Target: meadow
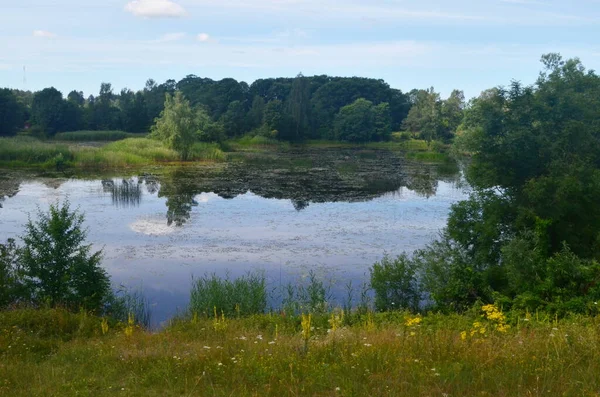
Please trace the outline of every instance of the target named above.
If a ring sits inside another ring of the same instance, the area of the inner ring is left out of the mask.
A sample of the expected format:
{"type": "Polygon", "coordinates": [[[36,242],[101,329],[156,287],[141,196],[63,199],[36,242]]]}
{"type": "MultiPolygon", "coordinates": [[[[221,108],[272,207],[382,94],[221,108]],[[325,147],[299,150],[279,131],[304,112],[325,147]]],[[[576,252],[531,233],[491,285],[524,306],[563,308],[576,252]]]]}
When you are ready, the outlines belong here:
{"type": "Polygon", "coordinates": [[[600,318],[590,316],[559,319],[533,314],[501,313],[497,308],[481,307],[463,315],[428,314],[421,316],[400,312],[379,313],[334,311],[330,313],[299,316],[274,313],[236,318],[217,313],[211,317],[194,317],[175,320],[159,332],[148,332],[130,323],[115,323],[83,313],[70,313],[60,309],[4,311],[0,315],[0,395],[14,396],[53,395],[59,396],[90,395],[166,396],[171,395],[234,396],[595,396],[600,394],[600,318]]]}

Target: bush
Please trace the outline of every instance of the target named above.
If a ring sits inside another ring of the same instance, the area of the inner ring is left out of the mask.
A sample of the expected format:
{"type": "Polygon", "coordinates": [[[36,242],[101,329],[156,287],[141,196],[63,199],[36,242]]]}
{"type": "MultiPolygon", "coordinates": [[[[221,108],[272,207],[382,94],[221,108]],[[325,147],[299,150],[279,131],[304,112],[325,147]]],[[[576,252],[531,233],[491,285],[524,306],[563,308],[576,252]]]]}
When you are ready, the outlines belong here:
{"type": "Polygon", "coordinates": [[[395,259],[385,256],[381,261],[374,264],[370,270],[370,277],[371,287],[375,292],[375,308],[380,311],[401,310],[406,310],[417,311],[419,307],[419,303],[421,299],[421,293],[417,278],[417,266],[415,262],[409,258],[406,254],[402,254],[395,259]]]}
{"type": "Polygon", "coordinates": [[[18,265],[17,261],[18,257],[18,249],[13,239],[9,239],[5,244],[0,244],[0,309],[16,302],[19,294],[18,271],[18,265]]]}
{"type": "Polygon", "coordinates": [[[108,275],[100,266],[102,255],[101,251],[91,254],[91,245],[84,245],[87,233],[82,227],[85,217],[77,211],[71,211],[68,200],[61,207],[58,203],[51,205],[48,213],[39,212],[37,222],[29,221],[25,227],[24,245],[18,262],[22,267],[24,284],[33,303],[40,305],[47,304],[51,306],[59,305],[74,309],[82,308],[93,311],[100,311],[110,294],[110,284],[108,275]]]}

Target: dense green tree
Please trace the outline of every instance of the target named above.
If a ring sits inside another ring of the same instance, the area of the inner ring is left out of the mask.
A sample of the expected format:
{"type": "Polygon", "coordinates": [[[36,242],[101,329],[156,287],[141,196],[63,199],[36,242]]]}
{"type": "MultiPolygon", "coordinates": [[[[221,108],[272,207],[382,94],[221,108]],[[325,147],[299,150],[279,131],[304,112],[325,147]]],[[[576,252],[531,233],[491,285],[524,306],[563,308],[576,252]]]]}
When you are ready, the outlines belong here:
{"type": "Polygon", "coordinates": [[[486,301],[499,300],[504,304],[530,310],[544,308],[560,313],[567,311],[585,311],[586,302],[597,299],[600,280],[600,268],[596,262],[600,257],[600,211],[596,203],[600,191],[600,77],[584,68],[578,59],[564,61],[554,53],[543,57],[545,69],[533,87],[514,82],[507,88],[488,90],[468,105],[460,130],[459,144],[472,155],[466,175],[474,189],[469,200],[453,205],[444,237],[415,257],[421,263],[431,296],[440,307],[466,308],[478,300],[486,301]]]}
{"type": "Polygon", "coordinates": [[[221,116],[221,122],[223,126],[225,134],[229,137],[240,135],[247,131],[245,123],[246,119],[246,111],[244,105],[238,100],[237,100],[230,103],[228,107],[226,112],[221,116]]]}
{"type": "Polygon", "coordinates": [[[135,93],[132,91],[124,88],[119,95],[118,104],[120,111],[121,120],[120,124],[125,131],[137,133],[148,131],[150,126],[148,123],[149,122],[148,111],[146,105],[144,96],[142,92],[135,93]]]}
{"type": "Polygon", "coordinates": [[[251,130],[262,126],[265,107],[265,101],[262,97],[257,95],[253,100],[252,105],[247,115],[247,121],[251,130]]]}
{"type": "Polygon", "coordinates": [[[375,106],[368,100],[361,98],[351,104],[343,107],[336,117],[334,126],[336,139],[352,142],[365,142],[386,139],[389,137],[391,130],[390,124],[389,105],[385,103],[375,106]]]}
{"type": "Polygon", "coordinates": [[[17,99],[17,98],[11,90],[7,89],[0,89],[0,136],[10,136],[15,135],[18,129],[23,127],[25,108],[17,99]]]}
{"type": "Polygon", "coordinates": [[[65,109],[63,97],[61,92],[52,87],[36,93],[34,96],[32,104],[32,121],[41,128],[47,135],[52,136],[64,128],[65,120],[65,109]]]}
{"type": "Polygon", "coordinates": [[[419,136],[423,139],[429,142],[439,137],[442,129],[441,108],[442,103],[439,94],[434,91],[433,87],[427,90],[419,90],[414,96],[414,103],[403,123],[403,128],[408,131],[419,136]]]}
{"type": "Polygon", "coordinates": [[[301,74],[299,74],[294,80],[288,101],[288,109],[290,116],[291,125],[289,129],[290,135],[286,137],[282,137],[283,139],[296,140],[302,139],[306,134],[308,132],[310,120],[310,87],[308,79],[301,74]]]}
{"type": "Polygon", "coordinates": [[[263,118],[265,127],[271,136],[275,137],[286,136],[289,125],[284,109],[284,105],[282,101],[278,100],[272,100],[266,104],[263,118]]]}
{"type": "Polygon", "coordinates": [[[196,140],[199,129],[197,115],[192,108],[181,92],[177,92],[174,96],[167,94],[165,102],[164,109],[156,120],[154,125],[151,129],[151,136],[164,142],[168,147],[177,151],[180,155],[182,160],[187,160],[192,144],[196,140]]]}
{"type": "Polygon", "coordinates": [[[101,251],[91,253],[92,246],[85,244],[87,231],[83,228],[84,216],[77,211],[71,211],[69,203],[65,201],[62,206],[57,203],[50,206],[48,213],[39,212],[37,221],[29,221],[25,227],[24,244],[19,260],[23,274],[23,279],[33,301],[38,304],[60,305],[75,308],[81,307],[87,310],[100,310],[110,294],[110,282],[106,273],[100,266],[102,255],[101,251]]]}
{"type": "Polygon", "coordinates": [[[68,94],[67,99],[70,102],[80,107],[83,107],[85,103],[85,98],[83,92],[73,90],[68,94]]]}

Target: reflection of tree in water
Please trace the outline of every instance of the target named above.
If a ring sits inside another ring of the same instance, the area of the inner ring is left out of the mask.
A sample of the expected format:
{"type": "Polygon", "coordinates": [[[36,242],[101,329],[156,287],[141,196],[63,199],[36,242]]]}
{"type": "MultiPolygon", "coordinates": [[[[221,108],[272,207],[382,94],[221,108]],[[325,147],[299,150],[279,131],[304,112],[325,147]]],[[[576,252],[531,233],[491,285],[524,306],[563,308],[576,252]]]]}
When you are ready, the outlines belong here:
{"type": "Polygon", "coordinates": [[[140,176],[139,175],[139,180],[144,183],[145,183],[147,192],[152,195],[156,193],[160,190],[160,185],[159,181],[155,175],[148,174],[144,174],[140,176]]]}
{"type": "Polygon", "coordinates": [[[19,191],[22,180],[19,178],[12,177],[9,175],[0,177],[0,208],[3,208],[3,203],[6,198],[14,197],[19,191]]]}
{"type": "Polygon", "coordinates": [[[312,203],[368,201],[391,192],[396,192],[404,186],[427,198],[436,194],[439,181],[457,181],[459,176],[457,166],[446,166],[409,163],[400,156],[391,152],[363,153],[353,153],[318,151],[281,154],[273,161],[228,164],[222,167],[204,168],[185,167],[172,170],[159,177],[160,183],[155,182],[155,186],[160,186],[158,197],[166,197],[167,219],[169,225],[181,226],[189,220],[193,207],[197,205],[195,198],[198,194],[212,192],[225,199],[231,199],[250,192],[265,198],[283,199],[290,200],[297,211],[302,211],[312,203]],[[308,156],[312,161],[301,161],[308,156]]]}
{"type": "Polygon", "coordinates": [[[112,204],[118,207],[135,207],[139,206],[141,202],[142,192],[141,186],[142,182],[141,180],[135,180],[131,178],[129,179],[123,179],[120,182],[109,179],[102,180],[103,191],[111,194],[112,204]]]}
{"type": "Polygon", "coordinates": [[[440,180],[443,182],[455,183],[459,182],[460,171],[456,164],[452,163],[434,165],[418,164],[420,165],[411,167],[411,171],[407,172],[406,187],[413,191],[419,195],[428,198],[436,195],[440,180]]]}
{"type": "Polygon", "coordinates": [[[161,180],[160,189],[158,193],[158,197],[166,197],[167,215],[167,223],[169,226],[173,224],[179,227],[184,225],[191,217],[192,207],[199,205],[195,198],[197,192],[192,183],[192,180],[180,169],[168,174],[161,180]]]}
{"type": "Polygon", "coordinates": [[[291,200],[294,207],[296,211],[300,212],[301,211],[308,207],[311,204],[307,201],[297,200],[291,200]]]}

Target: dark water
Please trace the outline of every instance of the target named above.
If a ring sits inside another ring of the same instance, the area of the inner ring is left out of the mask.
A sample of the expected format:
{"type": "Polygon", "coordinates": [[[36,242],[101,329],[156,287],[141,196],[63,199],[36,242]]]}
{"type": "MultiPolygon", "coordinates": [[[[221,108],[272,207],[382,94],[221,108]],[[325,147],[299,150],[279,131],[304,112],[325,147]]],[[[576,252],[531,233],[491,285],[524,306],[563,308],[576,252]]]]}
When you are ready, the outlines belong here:
{"type": "Polygon", "coordinates": [[[89,240],[105,252],[104,264],[115,284],[142,289],[151,302],[154,322],[159,323],[186,307],[192,276],[213,273],[235,277],[250,270],[264,270],[271,290],[276,290],[290,281],[299,282],[312,270],[330,285],[334,300],[344,295],[343,286],[350,280],[357,286],[367,279],[368,268],[386,252],[392,255],[422,247],[433,238],[445,224],[450,205],[466,197],[466,189],[455,164],[432,165],[405,161],[400,154],[382,151],[319,150],[317,151],[280,153],[276,155],[248,154],[231,164],[194,167],[151,169],[132,175],[125,172],[100,176],[53,176],[0,170],[0,240],[19,236],[29,214],[35,215],[37,207],[45,211],[50,203],[67,198],[85,213],[89,240]]]}

